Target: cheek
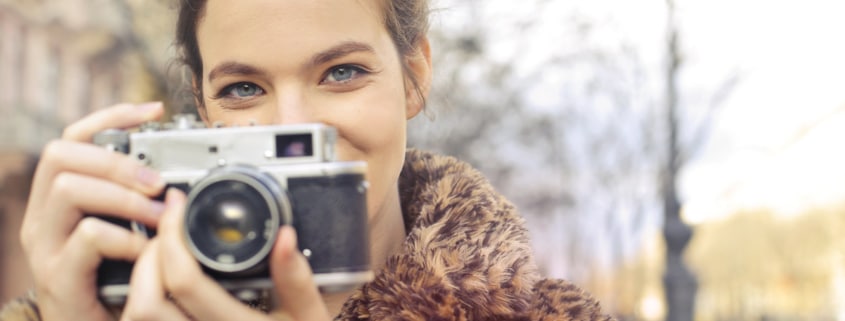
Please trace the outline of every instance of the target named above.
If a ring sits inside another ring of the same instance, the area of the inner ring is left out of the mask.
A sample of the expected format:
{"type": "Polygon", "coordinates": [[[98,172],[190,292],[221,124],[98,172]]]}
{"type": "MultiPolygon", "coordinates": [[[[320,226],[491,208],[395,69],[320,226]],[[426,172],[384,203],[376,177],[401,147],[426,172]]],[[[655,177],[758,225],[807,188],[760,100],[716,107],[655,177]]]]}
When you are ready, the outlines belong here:
{"type": "Polygon", "coordinates": [[[343,150],[350,153],[346,159],[357,156],[371,157],[379,154],[404,152],[406,121],[406,107],[405,94],[401,76],[395,75],[360,91],[360,93],[339,98],[334,103],[341,107],[333,112],[329,111],[317,118],[327,120],[332,125],[338,127],[341,135],[348,144],[343,150]]]}
{"type": "MultiPolygon", "coordinates": [[[[382,131],[363,140],[357,140],[355,136],[342,139],[338,147],[343,159],[352,159],[365,160],[367,164],[366,178],[370,185],[367,199],[369,216],[371,220],[382,208],[388,198],[393,197],[390,193],[396,193],[398,177],[404,162],[405,144],[405,137],[404,126],[381,126],[382,131]]],[[[373,125],[372,129],[377,128],[373,125]]]]}
{"type": "Polygon", "coordinates": [[[367,177],[370,184],[370,190],[368,194],[368,204],[370,216],[377,212],[382,206],[391,193],[396,193],[396,183],[403,164],[406,144],[405,93],[400,86],[399,90],[394,89],[388,92],[384,92],[370,99],[361,99],[354,113],[348,113],[334,125],[339,128],[341,138],[338,145],[339,157],[344,160],[365,160],[368,166],[367,177]]]}

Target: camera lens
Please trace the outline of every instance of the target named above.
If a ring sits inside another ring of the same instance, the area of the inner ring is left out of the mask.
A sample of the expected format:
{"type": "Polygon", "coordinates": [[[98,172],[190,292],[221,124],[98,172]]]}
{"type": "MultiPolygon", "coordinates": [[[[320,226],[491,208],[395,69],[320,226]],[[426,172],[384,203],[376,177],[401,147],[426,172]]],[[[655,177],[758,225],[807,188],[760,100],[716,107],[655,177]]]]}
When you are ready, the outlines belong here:
{"type": "Polygon", "coordinates": [[[255,239],[254,230],[255,220],[250,220],[250,211],[247,204],[244,204],[238,200],[235,200],[213,205],[210,226],[217,240],[221,242],[234,245],[239,243],[246,239],[255,239]]]}
{"type": "Polygon", "coordinates": [[[248,270],[264,260],[272,248],[278,228],[282,224],[290,224],[290,207],[284,194],[274,179],[267,175],[243,166],[235,166],[216,170],[196,184],[190,192],[185,225],[188,242],[197,259],[205,266],[215,271],[231,273],[248,270]]]}
{"type": "Polygon", "coordinates": [[[203,252],[217,252],[213,249],[238,249],[239,254],[255,253],[262,244],[250,244],[259,239],[259,235],[265,232],[265,223],[272,219],[269,215],[270,211],[266,203],[255,189],[241,182],[233,181],[223,181],[208,186],[199,194],[191,209],[193,221],[189,221],[191,233],[199,243],[198,247],[208,250],[203,252]]]}

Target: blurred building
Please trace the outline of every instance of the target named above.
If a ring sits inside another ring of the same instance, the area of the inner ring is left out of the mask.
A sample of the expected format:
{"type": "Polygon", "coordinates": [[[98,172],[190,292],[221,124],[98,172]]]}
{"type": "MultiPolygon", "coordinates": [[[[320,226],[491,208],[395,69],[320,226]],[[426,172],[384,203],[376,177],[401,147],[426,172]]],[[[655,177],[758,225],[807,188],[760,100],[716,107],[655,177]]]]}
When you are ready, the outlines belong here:
{"type": "Polygon", "coordinates": [[[170,53],[173,24],[167,1],[23,0],[0,0],[0,114],[0,195],[0,303],[20,294],[32,283],[18,240],[18,233],[35,162],[45,143],[59,137],[64,127],[94,110],[122,101],[146,101],[167,99],[165,70],[170,53]]]}

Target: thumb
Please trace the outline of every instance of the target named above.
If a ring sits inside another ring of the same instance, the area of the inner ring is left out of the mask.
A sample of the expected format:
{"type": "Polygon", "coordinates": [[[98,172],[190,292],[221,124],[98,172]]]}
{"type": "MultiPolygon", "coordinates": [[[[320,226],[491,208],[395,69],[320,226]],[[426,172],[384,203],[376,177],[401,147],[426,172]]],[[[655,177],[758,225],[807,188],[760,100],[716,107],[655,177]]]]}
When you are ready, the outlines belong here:
{"type": "Polygon", "coordinates": [[[289,314],[295,320],[330,320],[330,316],[319,292],[313,281],[313,274],[307,260],[299,251],[297,247],[297,238],[295,230],[290,226],[281,226],[271,257],[271,273],[282,310],[289,314]]]}

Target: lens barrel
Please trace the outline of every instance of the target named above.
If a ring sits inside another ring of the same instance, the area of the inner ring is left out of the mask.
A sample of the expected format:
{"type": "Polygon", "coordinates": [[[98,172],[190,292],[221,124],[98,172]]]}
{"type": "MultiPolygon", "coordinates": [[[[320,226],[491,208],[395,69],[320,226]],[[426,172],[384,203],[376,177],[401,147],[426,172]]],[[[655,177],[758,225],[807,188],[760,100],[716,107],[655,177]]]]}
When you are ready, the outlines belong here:
{"type": "Polygon", "coordinates": [[[185,221],[185,233],[188,245],[192,253],[203,266],[216,273],[235,275],[245,274],[262,267],[272,248],[279,228],[281,224],[292,224],[292,215],[290,203],[284,190],[274,178],[253,167],[244,165],[234,165],[215,169],[195,184],[189,193],[185,221]]]}

